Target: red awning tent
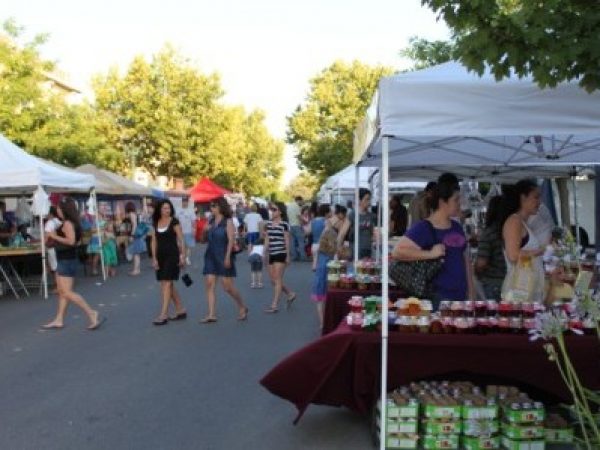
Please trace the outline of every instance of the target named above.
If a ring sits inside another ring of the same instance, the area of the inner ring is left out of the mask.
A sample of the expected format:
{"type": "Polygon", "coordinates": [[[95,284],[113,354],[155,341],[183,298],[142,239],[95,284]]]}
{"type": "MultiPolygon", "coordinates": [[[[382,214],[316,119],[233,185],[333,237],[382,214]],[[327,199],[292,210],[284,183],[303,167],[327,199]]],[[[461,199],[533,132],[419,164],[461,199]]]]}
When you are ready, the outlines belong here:
{"type": "Polygon", "coordinates": [[[230,191],[218,185],[206,177],[201,178],[197,184],[189,190],[189,194],[194,203],[205,203],[215,199],[224,195],[230,193],[230,191]]]}

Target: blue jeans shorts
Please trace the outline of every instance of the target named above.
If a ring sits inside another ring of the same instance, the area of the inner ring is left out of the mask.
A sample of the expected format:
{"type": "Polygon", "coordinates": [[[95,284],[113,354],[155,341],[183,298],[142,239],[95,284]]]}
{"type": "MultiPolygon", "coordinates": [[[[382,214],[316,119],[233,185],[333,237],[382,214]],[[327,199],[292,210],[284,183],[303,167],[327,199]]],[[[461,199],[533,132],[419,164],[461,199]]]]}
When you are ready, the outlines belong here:
{"type": "Polygon", "coordinates": [[[57,263],[57,273],[59,276],[66,277],[74,278],[77,272],[78,260],[76,259],[59,259],[57,263]]]}

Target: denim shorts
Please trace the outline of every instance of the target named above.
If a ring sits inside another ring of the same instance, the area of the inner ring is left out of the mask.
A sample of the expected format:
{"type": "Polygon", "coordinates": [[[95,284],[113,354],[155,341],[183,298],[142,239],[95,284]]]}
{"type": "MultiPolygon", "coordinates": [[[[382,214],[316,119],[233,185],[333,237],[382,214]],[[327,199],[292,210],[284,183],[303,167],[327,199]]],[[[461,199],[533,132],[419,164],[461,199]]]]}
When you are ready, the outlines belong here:
{"type": "Polygon", "coordinates": [[[57,273],[59,276],[72,278],[75,277],[77,271],[78,259],[59,259],[57,266],[57,273]]]}
{"type": "Polygon", "coordinates": [[[260,255],[256,254],[251,254],[248,259],[249,262],[251,266],[251,271],[253,272],[257,272],[262,271],[263,267],[263,259],[260,255]]]}
{"type": "Polygon", "coordinates": [[[192,233],[184,233],[184,239],[185,245],[186,247],[191,248],[195,247],[196,243],[194,234],[192,233]]]}

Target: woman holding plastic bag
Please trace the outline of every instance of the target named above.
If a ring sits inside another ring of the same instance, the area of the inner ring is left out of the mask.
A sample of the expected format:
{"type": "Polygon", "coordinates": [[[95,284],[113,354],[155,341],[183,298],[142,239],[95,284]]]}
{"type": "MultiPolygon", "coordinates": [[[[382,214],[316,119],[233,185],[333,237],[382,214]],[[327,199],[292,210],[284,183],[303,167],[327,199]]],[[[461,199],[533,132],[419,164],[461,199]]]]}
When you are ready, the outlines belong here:
{"type": "Polygon", "coordinates": [[[537,213],[541,203],[541,191],[535,180],[521,180],[516,185],[504,189],[504,219],[502,227],[502,231],[507,268],[507,272],[502,289],[502,298],[508,300],[516,302],[539,302],[543,301],[544,283],[544,273],[542,257],[544,248],[527,224],[528,219],[537,213]]]}

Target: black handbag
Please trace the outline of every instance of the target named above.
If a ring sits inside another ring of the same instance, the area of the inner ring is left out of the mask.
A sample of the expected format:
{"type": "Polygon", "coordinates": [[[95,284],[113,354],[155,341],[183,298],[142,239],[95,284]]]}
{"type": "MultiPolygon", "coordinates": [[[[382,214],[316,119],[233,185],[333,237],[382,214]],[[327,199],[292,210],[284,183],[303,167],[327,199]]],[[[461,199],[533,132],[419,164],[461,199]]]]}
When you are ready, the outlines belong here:
{"type": "MultiPolygon", "coordinates": [[[[390,264],[389,271],[389,276],[391,280],[409,296],[414,296],[420,298],[431,298],[432,290],[431,281],[441,269],[444,263],[442,258],[430,260],[404,261],[396,261],[390,264]]],[[[432,247],[437,244],[437,239],[434,228],[430,222],[426,221],[431,230],[434,239],[432,247]]]]}

